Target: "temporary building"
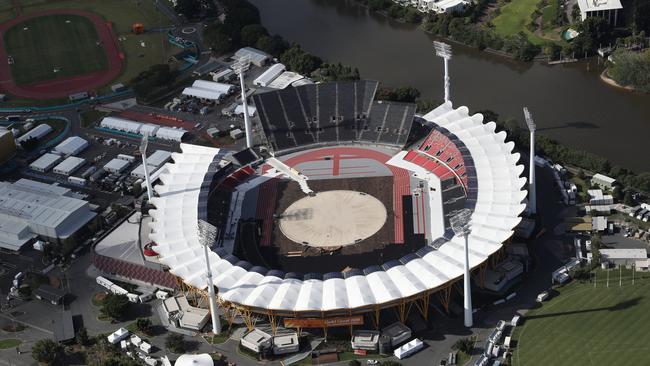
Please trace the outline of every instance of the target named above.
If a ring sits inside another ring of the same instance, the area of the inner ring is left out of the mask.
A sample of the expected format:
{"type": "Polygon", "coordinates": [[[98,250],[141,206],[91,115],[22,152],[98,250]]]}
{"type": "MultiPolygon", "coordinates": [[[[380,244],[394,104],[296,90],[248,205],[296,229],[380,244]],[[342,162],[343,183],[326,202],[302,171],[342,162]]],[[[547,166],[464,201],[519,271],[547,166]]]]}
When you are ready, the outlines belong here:
{"type": "Polygon", "coordinates": [[[181,141],[183,137],[187,132],[185,129],[179,128],[160,127],[156,133],[155,137],[159,139],[165,140],[169,140],[179,142],[181,141]]]}
{"type": "Polygon", "coordinates": [[[267,70],[254,80],[253,84],[258,86],[265,87],[267,86],[281,74],[286,70],[286,66],[281,63],[277,63],[269,67],[267,70]]]}
{"type": "Polygon", "coordinates": [[[73,173],[87,162],[83,159],[78,157],[70,156],[53,168],[54,173],[65,175],[69,175],[73,173]]]}
{"type": "Polygon", "coordinates": [[[202,99],[211,100],[220,100],[226,93],[218,92],[213,90],[191,87],[186,87],[182,92],[183,95],[190,96],[202,99]]]}
{"type": "Polygon", "coordinates": [[[206,353],[201,354],[185,354],[180,356],[175,362],[174,366],[213,366],[214,362],[211,356],[206,353]]]}
{"type": "Polygon", "coordinates": [[[63,142],[56,146],[54,150],[59,153],[66,156],[75,155],[86,149],[89,145],[88,141],[78,136],[72,136],[63,141],[63,142]]]}
{"type": "Polygon", "coordinates": [[[19,137],[17,140],[18,143],[21,143],[31,138],[40,139],[44,137],[54,130],[52,128],[49,124],[40,124],[26,133],[19,137]]]}
{"type": "Polygon", "coordinates": [[[30,169],[42,172],[46,172],[50,170],[54,166],[62,159],[62,156],[55,154],[50,153],[46,153],[36,160],[29,165],[30,169]]]}
{"type": "Polygon", "coordinates": [[[162,150],[157,150],[152,154],[146,157],[147,164],[156,168],[161,166],[165,163],[169,161],[171,159],[172,153],[168,151],[162,150]]]}
{"type": "Polygon", "coordinates": [[[216,82],[204,80],[195,80],[192,85],[192,87],[196,88],[209,90],[222,93],[223,94],[229,94],[234,91],[234,86],[230,84],[216,82]]]}
{"type": "Polygon", "coordinates": [[[254,65],[260,67],[264,65],[271,57],[271,56],[264,52],[260,50],[250,47],[245,47],[240,49],[234,54],[233,59],[238,60],[244,59],[250,62],[254,65]]]}
{"type": "Polygon", "coordinates": [[[104,117],[100,123],[100,127],[120,131],[131,133],[139,133],[142,123],[141,123],[126,119],[114,117],[104,117]]]}
{"type": "Polygon", "coordinates": [[[130,164],[130,162],[126,160],[116,158],[111,160],[105,165],[104,165],[103,169],[111,173],[119,174],[123,172],[130,164]]]}

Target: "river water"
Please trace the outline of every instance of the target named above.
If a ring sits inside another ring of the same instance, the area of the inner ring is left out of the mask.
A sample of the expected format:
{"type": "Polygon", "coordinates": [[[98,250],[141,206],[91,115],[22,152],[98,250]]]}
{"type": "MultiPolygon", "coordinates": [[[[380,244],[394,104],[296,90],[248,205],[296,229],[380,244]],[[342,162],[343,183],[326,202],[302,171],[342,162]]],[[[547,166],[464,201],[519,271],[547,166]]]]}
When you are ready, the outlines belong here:
{"type": "MultiPolygon", "coordinates": [[[[549,66],[539,63],[523,63],[452,43],[454,53],[450,68],[452,78],[451,98],[456,106],[467,105],[471,111],[490,109],[505,117],[514,117],[523,121],[522,107],[528,106],[535,117],[539,132],[563,142],[607,157],[612,163],[639,171],[650,171],[650,154],[647,146],[650,142],[650,95],[625,91],[605,84],[598,77],[601,70],[596,59],[572,64],[549,66]]],[[[443,100],[443,63],[434,55],[431,36],[411,25],[402,24],[370,12],[350,0],[250,0],[259,8],[263,23],[271,33],[279,34],[290,42],[297,42],[305,49],[325,60],[358,67],[362,77],[381,81],[386,86],[413,86],[419,89],[425,98],[443,100]]]]}

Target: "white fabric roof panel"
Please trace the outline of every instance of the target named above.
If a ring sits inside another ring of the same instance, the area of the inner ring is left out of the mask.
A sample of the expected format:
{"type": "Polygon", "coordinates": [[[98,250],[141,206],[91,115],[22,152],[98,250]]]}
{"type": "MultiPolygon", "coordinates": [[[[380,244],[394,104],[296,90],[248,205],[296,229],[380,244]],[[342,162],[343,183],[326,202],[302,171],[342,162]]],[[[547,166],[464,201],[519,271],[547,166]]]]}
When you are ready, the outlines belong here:
{"type": "MultiPolygon", "coordinates": [[[[213,282],[219,289],[219,296],[225,300],[253,307],[282,311],[330,311],[363,307],[371,305],[389,303],[399,299],[437,288],[448,281],[462,276],[463,238],[456,237],[438,248],[403,264],[397,262],[364,275],[353,275],[347,278],[311,279],[280,278],[248,270],[231,263],[214,252],[210,253],[211,266],[214,273],[213,282]]],[[[501,243],[512,235],[513,229],[520,221],[519,214],[526,208],[522,201],[526,195],[524,188],[527,179],[520,177],[524,167],[516,165],[519,155],[512,153],[513,144],[505,142],[505,133],[495,134],[495,123],[484,123],[480,115],[470,116],[467,107],[453,109],[451,103],[445,103],[423,117],[429,121],[445,128],[465,145],[473,159],[476,176],[479,182],[472,222],[472,233],[469,237],[471,266],[477,266],[502,247],[501,243]]],[[[151,239],[157,242],[161,262],[169,266],[171,272],[182,277],[190,285],[200,288],[206,287],[202,248],[198,242],[197,227],[199,195],[207,171],[221,150],[181,143],[182,153],[172,153],[174,163],[167,163],[160,177],[163,184],[154,187],[160,196],[152,199],[156,209],[150,211],[153,218],[151,239]]]]}
{"type": "Polygon", "coordinates": [[[55,149],[58,152],[64,155],[74,155],[82,151],[89,146],[88,141],[78,136],[71,136],[56,146],[55,149]]]}

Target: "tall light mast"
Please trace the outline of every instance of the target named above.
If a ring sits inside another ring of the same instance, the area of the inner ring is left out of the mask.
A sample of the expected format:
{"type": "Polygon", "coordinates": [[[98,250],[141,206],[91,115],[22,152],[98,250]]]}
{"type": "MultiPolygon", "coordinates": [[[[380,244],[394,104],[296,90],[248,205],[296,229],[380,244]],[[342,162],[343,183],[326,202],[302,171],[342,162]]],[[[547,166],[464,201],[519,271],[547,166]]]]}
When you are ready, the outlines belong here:
{"type": "Polygon", "coordinates": [[[452,229],[456,235],[463,237],[464,241],[464,320],[464,325],[470,329],[473,325],[473,312],[471,294],[471,283],[469,257],[469,247],[468,238],[471,232],[470,228],[471,210],[467,209],[463,209],[458,211],[455,215],[451,217],[450,222],[452,229]]]}
{"type": "Polygon", "coordinates": [[[200,243],[204,249],[207,277],[207,284],[208,290],[210,311],[212,324],[212,331],[215,336],[221,333],[221,326],[219,316],[217,312],[216,294],[215,294],[209,257],[209,247],[215,242],[217,234],[217,228],[214,226],[203,220],[198,220],[198,234],[200,243]]]}
{"type": "Polygon", "coordinates": [[[247,102],[246,97],[244,78],[245,71],[248,70],[250,63],[248,59],[244,57],[242,57],[232,65],[235,72],[239,75],[240,83],[242,104],[244,113],[244,119],[246,139],[247,148],[253,148],[253,143],[252,128],[248,110],[247,102]]]}
{"type": "Polygon", "coordinates": [[[443,58],[444,62],[444,98],[445,102],[450,102],[450,84],[449,65],[449,61],[452,57],[452,53],[451,46],[445,43],[437,41],[433,42],[435,50],[437,56],[443,58]]]}
{"type": "Polygon", "coordinates": [[[148,200],[150,203],[153,196],[153,190],[150,178],[148,169],[146,151],[147,151],[148,141],[149,136],[148,133],[144,133],[139,148],[142,158],[145,180],[147,188],[147,194],[148,200]]]}
{"type": "Polygon", "coordinates": [[[533,215],[537,213],[536,204],[536,181],[535,172],[536,168],[535,163],[535,137],[536,125],[530,112],[527,107],[523,107],[526,123],[530,132],[530,150],[529,155],[530,159],[529,164],[529,207],[530,211],[533,215]]]}

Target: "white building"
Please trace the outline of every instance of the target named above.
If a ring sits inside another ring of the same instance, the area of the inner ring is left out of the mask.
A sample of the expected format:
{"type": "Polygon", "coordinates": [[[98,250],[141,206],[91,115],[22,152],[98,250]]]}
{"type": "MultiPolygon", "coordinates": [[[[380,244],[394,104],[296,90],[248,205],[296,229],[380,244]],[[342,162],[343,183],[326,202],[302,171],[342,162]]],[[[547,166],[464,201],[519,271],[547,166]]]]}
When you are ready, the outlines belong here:
{"type": "MultiPolygon", "coordinates": [[[[144,179],[145,179],[144,165],[142,164],[141,164],[131,171],[130,175],[137,178],[144,179]]],[[[156,170],[156,167],[148,164],[148,171],[151,176],[156,170]]],[[[154,184],[153,180],[151,183],[154,184]]]]}
{"type": "Polygon", "coordinates": [[[66,188],[25,179],[22,179],[14,183],[0,182],[0,247],[16,251],[36,235],[50,240],[58,241],[67,239],[97,215],[90,210],[88,202],[70,196],[70,190],[66,188]]]}
{"type": "Polygon", "coordinates": [[[52,128],[49,124],[41,124],[19,137],[19,138],[15,140],[19,143],[21,143],[31,138],[40,139],[44,137],[54,130],[52,128]]]}
{"type": "Polygon", "coordinates": [[[148,156],[147,157],[147,164],[156,168],[160,167],[161,166],[170,160],[172,155],[171,152],[163,150],[157,150],[152,154],[148,156]]]}
{"type": "Polygon", "coordinates": [[[231,94],[235,89],[234,85],[229,84],[216,82],[212,81],[202,80],[195,80],[192,85],[193,88],[197,88],[209,90],[222,93],[223,94],[231,94]]]}
{"type": "Polygon", "coordinates": [[[588,190],[588,194],[590,197],[590,205],[610,205],[614,203],[613,196],[611,195],[605,195],[601,189],[594,189],[592,190],[588,190]]]}
{"type": "Polygon", "coordinates": [[[46,153],[33,162],[29,165],[30,169],[41,172],[47,172],[53,167],[60,161],[62,160],[62,156],[55,154],[50,153],[46,153]]]}
{"type": "Polygon", "coordinates": [[[299,348],[299,341],[297,333],[292,331],[285,331],[276,334],[273,338],[273,354],[276,355],[288,354],[291,353],[298,352],[299,348]]]}
{"type": "Polygon", "coordinates": [[[613,178],[604,175],[599,173],[592,175],[591,181],[592,185],[599,186],[600,188],[607,189],[612,189],[615,184],[616,184],[616,180],[613,178]]]}
{"type": "Polygon", "coordinates": [[[195,331],[200,331],[206,324],[209,318],[209,310],[201,308],[194,307],[189,304],[185,296],[176,296],[168,298],[163,301],[163,309],[170,320],[178,327],[195,331]]]}
{"type": "Polygon", "coordinates": [[[253,84],[262,87],[266,87],[281,74],[287,69],[282,63],[278,63],[271,66],[263,73],[253,81],[253,84]]]}
{"type": "Polygon", "coordinates": [[[604,19],[615,26],[617,25],[618,13],[623,7],[620,0],[578,0],[581,16],[581,20],[584,21],[590,17],[599,17],[604,19]]]}
{"type": "Polygon", "coordinates": [[[66,175],[71,175],[85,164],[87,162],[82,158],[70,156],[54,167],[53,172],[57,174],[66,175]]]}
{"type": "Polygon", "coordinates": [[[111,160],[102,168],[106,171],[110,173],[116,174],[120,174],[125,170],[127,169],[130,164],[130,162],[126,160],[116,158],[111,160]]]}
{"type": "Polygon", "coordinates": [[[245,47],[240,49],[234,54],[233,59],[236,60],[240,60],[243,58],[249,61],[254,65],[260,67],[266,64],[266,62],[272,57],[264,52],[260,50],[250,47],[245,47]]]}
{"type": "Polygon", "coordinates": [[[104,117],[100,123],[100,127],[119,131],[136,134],[140,133],[140,129],[142,125],[142,123],[137,122],[126,119],[114,117],[104,117]]]}
{"type": "Polygon", "coordinates": [[[441,0],[429,5],[432,6],[432,10],[436,12],[441,14],[458,12],[462,11],[469,5],[469,1],[465,0],[441,0]]]}
{"type": "Polygon", "coordinates": [[[635,265],[637,261],[647,260],[648,256],[645,248],[630,248],[626,249],[601,249],[599,250],[601,257],[601,263],[607,262],[611,265],[635,265]]]}
{"type": "Polygon", "coordinates": [[[217,91],[200,88],[190,87],[186,87],[182,92],[183,95],[189,96],[201,99],[217,101],[221,100],[226,94],[217,91]]]}
{"type": "Polygon", "coordinates": [[[150,124],[145,124],[131,120],[113,117],[106,117],[100,122],[100,127],[117,131],[120,131],[135,134],[149,133],[150,136],[160,139],[180,142],[187,131],[181,128],[161,127],[150,124]]]}
{"type": "Polygon", "coordinates": [[[380,335],[379,331],[367,330],[358,330],[354,332],[353,337],[351,341],[351,345],[353,349],[360,349],[370,351],[378,351],[378,345],[380,335]]]}
{"type": "Polygon", "coordinates": [[[272,347],[272,339],[273,337],[269,334],[257,328],[255,328],[243,336],[240,340],[241,346],[242,346],[256,353],[259,353],[265,349],[272,347]]]}
{"type": "Polygon", "coordinates": [[[78,136],[73,136],[68,138],[54,148],[54,150],[62,155],[67,156],[75,155],[86,149],[89,145],[88,141],[78,136]]]}

